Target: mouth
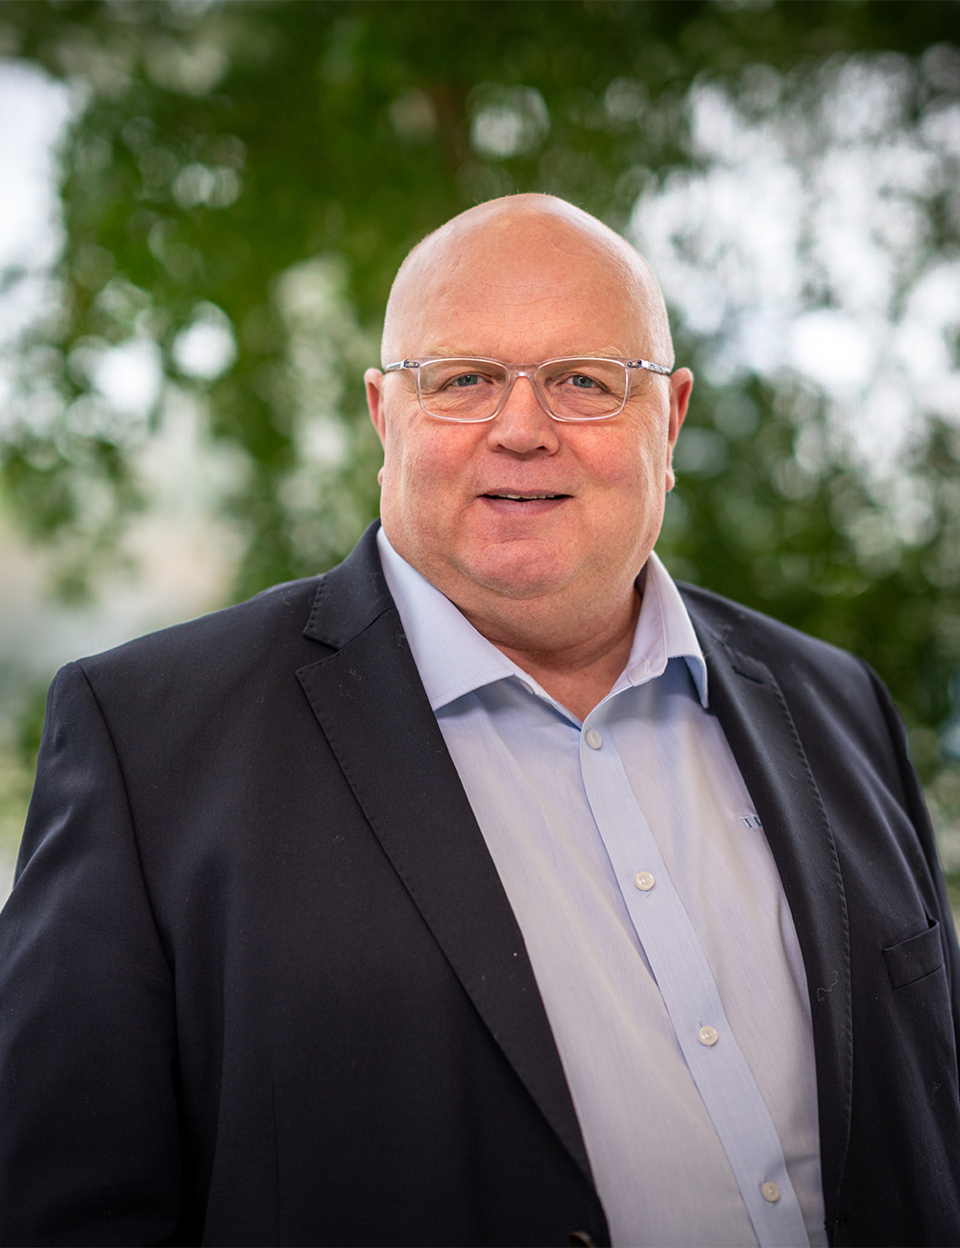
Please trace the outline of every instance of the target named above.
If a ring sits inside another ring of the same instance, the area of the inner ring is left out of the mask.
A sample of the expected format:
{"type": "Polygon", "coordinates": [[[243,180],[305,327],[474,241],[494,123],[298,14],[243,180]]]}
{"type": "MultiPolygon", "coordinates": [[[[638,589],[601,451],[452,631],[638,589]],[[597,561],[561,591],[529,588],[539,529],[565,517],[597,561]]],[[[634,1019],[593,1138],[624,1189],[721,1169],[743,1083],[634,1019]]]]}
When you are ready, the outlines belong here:
{"type": "Polygon", "coordinates": [[[570,496],[563,494],[539,493],[511,493],[503,491],[490,491],[481,496],[490,499],[518,502],[525,502],[547,500],[551,501],[560,500],[570,496]]]}

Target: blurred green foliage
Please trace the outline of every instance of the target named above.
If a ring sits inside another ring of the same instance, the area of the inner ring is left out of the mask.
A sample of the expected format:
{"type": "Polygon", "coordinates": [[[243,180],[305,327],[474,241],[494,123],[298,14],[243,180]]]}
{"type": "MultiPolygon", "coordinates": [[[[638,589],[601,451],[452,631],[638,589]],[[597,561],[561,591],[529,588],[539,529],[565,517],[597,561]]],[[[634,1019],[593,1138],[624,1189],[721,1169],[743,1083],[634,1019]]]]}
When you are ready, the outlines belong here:
{"type": "MultiPolygon", "coordinates": [[[[241,452],[242,467],[226,504],[245,537],[235,592],[239,598],[278,580],[319,571],[343,556],[376,510],[377,445],[363,410],[361,370],[376,359],[380,318],[391,278],[402,256],[423,234],[474,202],[516,190],[553,191],[622,229],[640,191],[690,161],[684,93],[704,77],[736,84],[743,69],[762,62],[803,82],[825,58],[893,50],[915,61],[934,43],[960,44],[960,8],[955,0],[802,0],[766,4],[700,0],[482,0],[285,0],[208,3],[144,0],[7,0],[0,10],[0,42],[79,86],[85,97],[63,153],[66,242],[59,313],[39,326],[22,351],[23,412],[1,446],[4,488],[27,530],[61,550],[64,586],[82,590],[145,497],[136,457],[162,416],[122,421],[97,401],[86,359],[133,337],[158,344],[166,377],[209,403],[211,437],[241,452]],[[224,316],[236,341],[236,360],[214,380],[191,375],[176,352],[186,327],[224,316]],[[335,448],[312,459],[304,450],[311,428],[335,448]]],[[[923,488],[929,518],[909,540],[890,533],[885,505],[850,466],[834,458],[812,469],[796,445],[824,420],[816,394],[747,377],[720,389],[698,382],[661,549],[676,572],[866,656],[887,679],[913,731],[916,760],[928,777],[937,769],[941,734],[953,724],[952,681],[960,662],[960,444],[956,430],[933,424],[912,448],[911,476],[923,488]]],[[[930,249],[960,247],[956,216],[931,210],[930,249]]],[[[703,343],[680,341],[678,355],[696,369],[703,343]]],[[[917,76],[915,108],[928,104],[931,87],[917,76]]],[[[960,95],[960,81],[937,87],[946,99],[960,95]]]]}

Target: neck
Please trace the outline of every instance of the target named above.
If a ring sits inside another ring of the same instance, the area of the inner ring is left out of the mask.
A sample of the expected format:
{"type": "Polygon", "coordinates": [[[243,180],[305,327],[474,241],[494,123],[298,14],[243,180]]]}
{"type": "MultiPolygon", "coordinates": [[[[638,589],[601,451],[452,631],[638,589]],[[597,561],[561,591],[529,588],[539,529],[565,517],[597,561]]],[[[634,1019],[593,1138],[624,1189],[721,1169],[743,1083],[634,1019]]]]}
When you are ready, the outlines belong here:
{"type": "Polygon", "coordinates": [[[546,647],[513,632],[504,634],[502,621],[491,622],[475,616],[467,615],[474,627],[512,661],[536,680],[541,687],[582,722],[610,691],[625,668],[631,650],[641,602],[640,592],[633,590],[621,610],[607,614],[602,625],[597,620],[595,629],[583,630],[581,621],[580,635],[562,642],[557,637],[553,645],[546,647]]]}

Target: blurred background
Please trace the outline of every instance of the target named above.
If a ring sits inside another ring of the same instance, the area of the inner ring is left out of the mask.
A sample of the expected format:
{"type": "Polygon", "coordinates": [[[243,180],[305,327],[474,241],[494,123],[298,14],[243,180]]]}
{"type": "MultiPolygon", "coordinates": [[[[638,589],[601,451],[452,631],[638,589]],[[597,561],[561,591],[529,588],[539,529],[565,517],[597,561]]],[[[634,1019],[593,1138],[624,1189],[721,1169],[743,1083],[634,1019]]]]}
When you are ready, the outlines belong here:
{"type": "Polygon", "coordinates": [[[691,413],[677,449],[678,480],[658,549],[675,575],[719,591],[866,657],[889,685],[906,721],[952,883],[960,883],[960,4],[955,0],[292,0],[5,0],[0,13],[0,894],[6,891],[29,796],[47,682],[61,662],[250,595],[272,582],[323,571],[345,555],[377,509],[378,445],[363,408],[362,369],[377,360],[383,304],[398,261],[422,235],[470,204],[517,190],[552,191],[596,214],[641,247],[660,276],[675,327],[679,360],[697,373],[691,413]]]}

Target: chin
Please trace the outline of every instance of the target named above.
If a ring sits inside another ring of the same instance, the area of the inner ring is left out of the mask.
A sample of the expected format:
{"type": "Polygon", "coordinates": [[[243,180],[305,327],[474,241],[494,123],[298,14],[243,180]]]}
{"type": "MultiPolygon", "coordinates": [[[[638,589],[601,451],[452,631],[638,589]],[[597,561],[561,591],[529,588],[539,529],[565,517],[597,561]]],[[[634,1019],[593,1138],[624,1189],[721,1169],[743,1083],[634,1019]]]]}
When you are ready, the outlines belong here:
{"type": "Polygon", "coordinates": [[[518,553],[507,556],[476,560],[463,569],[470,578],[485,588],[511,598],[530,599],[544,596],[562,589],[571,579],[570,569],[558,566],[555,560],[532,556],[524,557],[518,553]]]}

